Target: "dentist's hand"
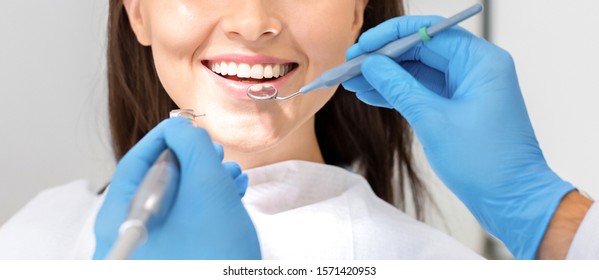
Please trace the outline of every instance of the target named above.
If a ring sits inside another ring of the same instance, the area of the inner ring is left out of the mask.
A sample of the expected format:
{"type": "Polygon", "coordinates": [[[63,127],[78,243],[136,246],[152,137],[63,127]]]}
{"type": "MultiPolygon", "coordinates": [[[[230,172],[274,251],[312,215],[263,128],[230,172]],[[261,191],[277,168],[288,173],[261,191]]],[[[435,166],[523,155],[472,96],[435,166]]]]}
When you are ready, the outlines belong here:
{"type": "MultiPolygon", "coordinates": [[[[423,146],[426,155],[433,169],[442,180],[464,203],[487,231],[502,240],[516,258],[533,259],[550,220],[562,197],[575,188],[555,174],[546,163],[533,131],[519,86],[513,60],[507,52],[457,26],[437,35],[430,41],[419,45],[400,57],[394,58],[375,56],[366,60],[362,67],[363,76],[357,77],[343,84],[346,89],[356,92],[359,99],[368,104],[395,109],[401,113],[411,125],[423,146]]],[[[411,16],[392,19],[363,34],[358,43],[348,50],[348,59],[377,49],[391,41],[416,32],[423,26],[429,26],[440,21],[439,17],[415,17],[411,16]]]]}
{"type": "Polygon", "coordinates": [[[190,121],[182,118],[176,118],[163,121],[134,146],[121,160],[118,165],[102,207],[97,217],[95,226],[96,244],[94,259],[104,259],[116,240],[119,227],[126,217],[130,200],[150,167],[164,149],[168,147],[175,153],[180,165],[180,181],[175,200],[164,221],[148,229],[148,239],[132,255],[131,259],[260,259],[261,255],[256,231],[241,201],[247,185],[247,177],[235,163],[221,163],[224,155],[221,147],[213,144],[205,130],[193,126],[190,121]]]}

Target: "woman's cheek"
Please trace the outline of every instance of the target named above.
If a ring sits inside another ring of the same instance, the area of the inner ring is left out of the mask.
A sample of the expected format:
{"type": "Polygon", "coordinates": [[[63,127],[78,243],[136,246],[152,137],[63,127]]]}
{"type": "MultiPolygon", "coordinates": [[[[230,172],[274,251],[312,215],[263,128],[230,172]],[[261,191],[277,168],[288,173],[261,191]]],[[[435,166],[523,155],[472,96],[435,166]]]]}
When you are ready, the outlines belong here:
{"type": "Polygon", "coordinates": [[[303,38],[297,40],[302,42],[303,47],[308,53],[308,57],[310,57],[310,63],[322,70],[326,70],[339,64],[345,62],[345,51],[351,46],[355,40],[348,30],[350,30],[351,22],[349,19],[345,19],[340,22],[322,22],[322,18],[320,28],[315,27],[305,34],[303,38]]]}
{"type": "Polygon", "coordinates": [[[313,69],[318,73],[315,74],[319,75],[323,72],[333,67],[345,62],[345,53],[346,49],[350,46],[344,41],[339,40],[334,42],[328,41],[330,43],[324,44],[320,44],[313,46],[313,50],[310,56],[312,57],[310,63],[313,69]]]}
{"type": "Polygon", "coordinates": [[[195,29],[186,27],[194,24],[178,21],[161,24],[161,28],[157,30],[153,30],[153,36],[152,50],[155,66],[162,85],[176,103],[180,106],[190,106],[197,102],[197,100],[188,100],[195,94],[188,94],[197,91],[198,84],[196,80],[199,62],[196,59],[196,52],[206,40],[207,32],[199,27],[195,29]]]}

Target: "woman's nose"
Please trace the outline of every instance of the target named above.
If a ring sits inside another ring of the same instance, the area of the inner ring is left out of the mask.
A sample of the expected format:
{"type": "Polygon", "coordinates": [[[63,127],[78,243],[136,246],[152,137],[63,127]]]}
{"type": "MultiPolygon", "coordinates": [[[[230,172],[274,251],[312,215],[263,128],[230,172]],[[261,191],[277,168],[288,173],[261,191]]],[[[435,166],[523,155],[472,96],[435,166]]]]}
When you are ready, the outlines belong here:
{"type": "Polygon", "coordinates": [[[273,15],[273,11],[268,8],[267,1],[259,0],[245,0],[243,1],[236,1],[240,4],[231,8],[230,13],[223,19],[222,26],[226,35],[234,39],[242,39],[248,41],[256,41],[268,39],[275,37],[281,32],[282,24],[280,20],[273,15]]]}

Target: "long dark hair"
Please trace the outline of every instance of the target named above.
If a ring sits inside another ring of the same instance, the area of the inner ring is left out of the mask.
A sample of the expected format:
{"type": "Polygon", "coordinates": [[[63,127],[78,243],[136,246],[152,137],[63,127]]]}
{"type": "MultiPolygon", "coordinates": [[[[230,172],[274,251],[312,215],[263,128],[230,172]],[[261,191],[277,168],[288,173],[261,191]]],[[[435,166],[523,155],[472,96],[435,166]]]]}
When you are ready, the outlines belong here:
{"type": "MultiPolygon", "coordinates": [[[[415,170],[413,161],[412,146],[413,135],[409,126],[403,117],[394,110],[372,107],[361,102],[340,86],[333,97],[316,115],[316,133],[326,164],[356,166],[368,181],[377,196],[405,210],[405,201],[410,196],[414,202],[416,215],[420,220],[423,216],[422,209],[426,190],[415,170]]],[[[130,26],[129,20],[121,0],[110,0],[108,26],[108,47],[107,54],[110,127],[115,158],[118,160],[150,130],[160,122],[176,106],[160,83],[154,64],[150,47],[145,47],[139,44],[130,26]]],[[[362,32],[373,27],[386,20],[404,14],[402,1],[394,0],[370,0],[365,11],[362,32]]]]}

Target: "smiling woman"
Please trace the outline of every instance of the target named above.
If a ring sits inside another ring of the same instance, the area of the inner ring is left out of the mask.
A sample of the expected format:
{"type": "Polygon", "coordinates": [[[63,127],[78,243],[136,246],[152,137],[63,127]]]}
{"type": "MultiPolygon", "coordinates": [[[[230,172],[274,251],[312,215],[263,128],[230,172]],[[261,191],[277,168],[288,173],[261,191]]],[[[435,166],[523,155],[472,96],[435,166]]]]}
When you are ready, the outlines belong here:
{"type": "Polygon", "coordinates": [[[280,76],[269,82],[282,92],[294,92],[325,70],[345,61],[344,53],[360,33],[389,18],[403,14],[402,4],[395,0],[355,1],[337,0],[333,1],[287,1],[272,3],[268,1],[224,1],[217,3],[206,1],[112,1],[110,9],[108,63],[110,118],[115,156],[118,160],[172,109],[189,108],[208,115],[198,124],[207,129],[215,140],[224,145],[227,158],[239,162],[245,169],[291,159],[313,161],[342,166],[356,166],[367,179],[377,195],[391,203],[395,200],[403,208],[406,193],[412,192],[419,214],[425,191],[412,165],[412,134],[406,121],[393,110],[372,107],[362,103],[341,87],[323,90],[283,103],[251,101],[244,92],[253,81],[244,81],[248,67],[255,70],[253,79],[258,80],[260,65],[263,70],[263,79],[268,79],[270,65],[280,76]],[[399,180],[392,181],[394,171],[399,174],[399,180]],[[354,133],[357,127],[362,133],[354,133]]]}
{"type": "MultiPolygon", "coordinates": [[[[216,3],[205,1],[123,1],[130,24],[122,22],[120,30],[132,28],[139,43],[134,42],[126,49],[128,53],[133,50],[150,51],[142,46],[149,46],[156,68],[146,69],[150,73],[156,72],[160,83],[151,80],[151,85],[161,85],[178,107],[189,108],[206,113],[206,118],[198,119],[198,125],[207,129],[215,140],[224,145],[227,158],[236,160],[245,168],[256,167],[291,159],[324,162],[322,158],[314,131],[314,115],[333,95],[334,89],[324,90],[307,97],[280,104],[258,104],[249,99],[246,94],[247,86],[271,77],[271,84],[281,91],[292,92],[327,69],[344,61],[344,51],[355,41],[361,29],[366,1],[354,1],[354,5],[348,5],[346,0],[331,1],[220,1],[216,3]],[[218,72],[211,69],[220,66],[218,72]]],[[[133,67],[127,74],[140,72],[141,68],[133,67]]],[[[152,121],[142,134],[157,123],[152,121]]],[[[121,96],[120,91],[116,91],[113,95],[121,96]]]]}
{"type": "MultiPolygon", "coordinates": [[[[324,89],[284,102],[257,102],[247,97],[246,90],[249,86],[267,81],[282,92],[294,92],[326,70],[345,61],[345,52],[362,32],[390,18],[404,14],[399,0],[228,0],[212,1],[170,0],[110,0],[108,50],[109,114],[115,158],[119,160],[173,109],[191,109],[206,116],[194,119],[195,125],[206,129],[214,141],[223,145],[226,159],[239,163],[249,177],[249,186],[243,201],[258,233],[263,259],[307,258],[330,259],[477,258],[475,254],[450,238],[417,221],[390,205],[395,202],[404,210],[408,198],[412,199],[419,217],[426,192],[413,167],[411,146],[412,135],[407,123],[396,111],[368,106],[340,87],[324,89]]],[[[98,196],[73,206],[69,213],[74,217],[86,209],[89,216],[77,219],[62,216],[61,220],[75,220],[72,234],[63,234],[58,226],[51,225],[43,236],[62,240],[52,244],[72,244],[61,252],[48,253],[42,258],[90,258],[94,246],[93,221],[102,197],[98,196]]],[[[68,188],[39,199],[45,201],[63,201],[68,188]]],[[[46,243],[33,240],[36,251],[51,251],[46,243]]],[[[9,226],[4,236],[18,236],[19,226],[9,226]]],[[[35,253],[17,246],[11,249],[25,257],[35,253]]]]}

